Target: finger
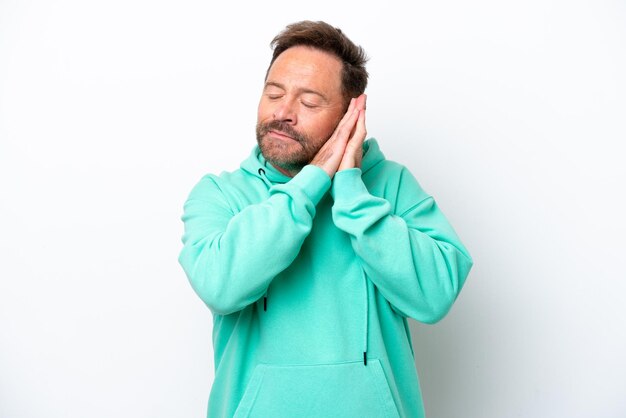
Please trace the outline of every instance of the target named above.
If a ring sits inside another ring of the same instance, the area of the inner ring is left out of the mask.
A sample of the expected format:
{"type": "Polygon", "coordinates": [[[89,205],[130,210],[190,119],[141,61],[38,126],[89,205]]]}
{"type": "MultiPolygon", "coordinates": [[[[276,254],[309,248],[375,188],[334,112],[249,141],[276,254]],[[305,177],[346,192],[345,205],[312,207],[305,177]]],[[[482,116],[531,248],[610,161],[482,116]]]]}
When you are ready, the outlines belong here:
{"type": "MultiPolygon", "coordinates": [[[[355,101],[355,108],[365,112],[367,95],[363,94],[362,93],[355,101]]],[[[360,118],[360,114],[359,117],[356,123],[351,132],[350,138],[354,137],[354,135],[357,129],[357,123],[358,125],[360,118]]]]}
{"type": "Polygon", "coordinates": [[[350,138],[346,145],[344,155],[344,160],[353,161],[357,161],[362,153],[362,148],[365,137],[366,136],[364,115],[365,111],[359,111],[359,117],[353,132],[350,138]]]}
{"type": "Polygon", "coordinates": [[[367,97],[366,94],[362,94],[356,98],[355,103],[355,107],[360,110],[364,110],[366,106],[366,101],[367,97]]]}
{"type": "Polygon", "coordinates": [[[348,110],[347,109],[346,113],[354,109],[354,107],[356,103],[356,98],[351,98],[348,110]]]}
{"type": "Polygon", "coordinates": [[[354,136],[351,140],[349,144],[353,143],[355,148],[354,155],[354,159],[355,167],[361,167],[361,165],[363,154],[363,144],[367,134],[365,120],[366,114],[365,110],[361,110],[357,124],[356,131],[354,136]]]}
{"type": "Polygon", "coordinates": [[[355,149],[361,146],[367,134],[366,130],[365,117],[365,110],[361,110],[352,135],[348,145],[353,147],[355,149]]]}
{"type": "Polygon", "coordinates": [[[338,128],[342,126],[346,123],[348,122],[356,108],[357,98],[352,98],[350,101],[349,107],[338,124],[335,131],[336,132],[338,128]]]}
{"type": "Polygon", "coordinates": [[[364,140],[367,134],[366,123],[366,110],[364,109],[360,111],[359,116],[357,123],[357,129],[360,130],[360,133],[362,136],[364,140]]]}
{"type": "Polygon", "coordinates": [[[350,104],[349,109],[333,132],[329,139],[324,143],[320,151],[328,149],[335,148],[335,151],[343,154],[347,143],[353,132],[358,118],[359,110],[354,107],[355,99],[352,99],[350,104]]]}
{"type": "Polygon", "coordinates": [[[352,98],[350,101],[350,103],[348,108],[343,116],[341,121],[340,123],[347,119],[352,112],[354,111],[356,104],[356,98],[352,98]]]}
{"type": "Polygon", "coordinates": [[[347,119],[342,120],[334,131],[333,135],[337,140],[348,141],[352,135],[354,129],[359,116],[360,111],[355,108],[350,114],[346,114],[347,119]]]}

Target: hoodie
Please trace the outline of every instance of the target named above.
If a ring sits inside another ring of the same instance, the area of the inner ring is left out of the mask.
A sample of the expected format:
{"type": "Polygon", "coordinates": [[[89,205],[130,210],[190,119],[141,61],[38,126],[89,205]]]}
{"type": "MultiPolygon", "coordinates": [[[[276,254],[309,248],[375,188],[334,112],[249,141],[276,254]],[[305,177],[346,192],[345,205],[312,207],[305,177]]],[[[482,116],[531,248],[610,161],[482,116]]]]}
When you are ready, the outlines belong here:
{"type": "Polygon", "coordinates": [[[425,192],[405,166],[385,159],[375,139],[365,141],[362,167],[338,171],[332,180],[321,168],[309,164],[291,179],[275,169],[256,147],[236,171],[202,177],[189,194],[182,217],[185,228],[179,261],[196,293],[212,312],[215,374],[207,409],[209,418],[358,417],[424,417],[424,411],[407,318],[432,324],[446,315],[459,294],[473,261],[431,196],[425,192]]]}

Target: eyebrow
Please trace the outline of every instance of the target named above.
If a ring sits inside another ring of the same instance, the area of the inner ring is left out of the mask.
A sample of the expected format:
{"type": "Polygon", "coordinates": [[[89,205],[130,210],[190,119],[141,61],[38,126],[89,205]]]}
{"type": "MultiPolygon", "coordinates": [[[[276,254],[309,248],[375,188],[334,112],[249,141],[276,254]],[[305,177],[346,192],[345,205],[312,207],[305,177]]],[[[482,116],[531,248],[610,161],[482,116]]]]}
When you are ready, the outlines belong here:
{"type": "MultiPolygon", "coordinates": [[[[313,94],[321,97],[325,102],[329,101],[326,96],[319,92],[315,90],[306,88],[300,88],[296,90],[302,93],[304,93],[313,94]]],[[[285,86],[280,83],[272,81],[267,81],[264,88],[266,88],[270,86],[273,86],[279,88],[283,90],[286,90],[285,86]]]]}

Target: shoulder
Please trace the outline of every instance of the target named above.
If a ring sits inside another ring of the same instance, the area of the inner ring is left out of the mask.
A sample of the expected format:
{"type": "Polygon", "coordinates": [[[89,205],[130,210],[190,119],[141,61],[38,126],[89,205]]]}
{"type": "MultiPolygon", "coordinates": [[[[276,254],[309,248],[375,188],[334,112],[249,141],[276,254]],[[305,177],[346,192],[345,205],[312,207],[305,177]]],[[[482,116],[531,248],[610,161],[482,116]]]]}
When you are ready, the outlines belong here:
{"type": "Polygon", "coordinates": [[[366,173],[370,175],[375,175],[381,178],[392,179],[397,178],[402,175],[403,172],[410,172],[404,165],[392,160],[384,159],[379,161],[371,167],[370,167],[366,173]]]}
{"type": "Polygon", "coordinates": [[[218,193],[221,194],[228,194],[231,190],[236,189],[245,183],[246,181],[244,173],[242,169],[237,169],[233,171],[224,171],[218,174],[212,173],[204,174],[194,185],[190,194],[194,196],[218,193]]]}
{"type": "Polygon", "coordinates": [[[407,167],[397,162],[385,159],[378,162],[367,171],[363,176],[363,180],[371,194],[387,199],[392,205],[394,213],[401,214],[410,208],[423,201],[431,197],[422,187],[415,177],[407,167]]]}
{"type": "Polygon", "coordinates": [[[392,182],[401,182],[404,177],[408,176],[413,177],[407,167],[393,160],[387,159],[380,147],[377,139],[373,138],[369,138],[366,142],[364,146],[365,151],[363,161],[363,166],[364,178],[366,177],[376,181],[382,181],[387,183],[392,182]]]}
{"type": "Polygon", "coordinates": [[[387,188],[392,185],[400,186],[404,184],[409,185],[415,188],[422,190],[422,188],[417,180],[410,170],[404,165],[392,160],[385,159],[378,162],[367,170],[363,175],[364,181],[367,181],[371,183],[380,183],[385,184],[387,188]]]}

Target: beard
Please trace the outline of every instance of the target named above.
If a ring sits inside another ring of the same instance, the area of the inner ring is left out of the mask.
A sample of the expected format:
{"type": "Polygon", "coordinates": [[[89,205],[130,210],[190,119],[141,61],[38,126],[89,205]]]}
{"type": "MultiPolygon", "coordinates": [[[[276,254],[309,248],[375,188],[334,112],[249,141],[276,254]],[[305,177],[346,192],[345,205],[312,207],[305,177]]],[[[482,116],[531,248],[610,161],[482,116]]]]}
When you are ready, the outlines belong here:
{"type": "Polygon", "coordinates": [[[265,159],[273,165],[290,172],[296,172],[300,170],[309,163],[315,156],[324,142],[317,144],[306,135],[295,130],[288,124],[278,120],[274,120],[266,123],[259,122],[256,127],[257,142],[262,153],[265,159]],[[295,143],[287,143],[271,138],[265,138],[270,131],[278,131],[283,133],[294,139],[295,143]]]}

